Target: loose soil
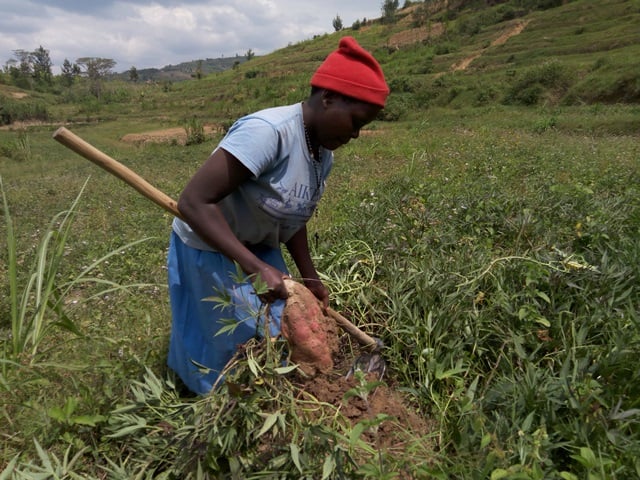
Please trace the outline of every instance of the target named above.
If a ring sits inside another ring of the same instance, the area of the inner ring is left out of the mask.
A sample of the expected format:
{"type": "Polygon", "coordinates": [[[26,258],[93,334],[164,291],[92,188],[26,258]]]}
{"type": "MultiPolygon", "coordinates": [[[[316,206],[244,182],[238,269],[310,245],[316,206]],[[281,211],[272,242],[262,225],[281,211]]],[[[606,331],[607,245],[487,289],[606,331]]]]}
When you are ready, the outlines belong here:
{"type": "Polygon", "coordinates": [[[297,381],[302,391],[321,402],[338,408],[341,413],[352,425],[374,420],[381,414],[391,417],[376,427],[365,431],[364,435],[368,442],[388,452],[405,453],[406,442],[426,437],[432,429],[428,421],[420,416],[408,398],[399,393],[391,372],[364,373],[364,377],[347,374],[361,354],[366,355],[350,337],[339,330],[333,318],[323,314],[318,301],[308,289],[294,281],[286,280],[289,296],[282,319],[283,334],[289,341],[293,360],[296,352],[300,358],[296,361],[307,376],[298,376],[297,381]],[[323,345],[318,345],[317,339],[322,339],[323,345]]]}
{"type": "MultiPolygon", "coordinates": [[[[303,390],[319,401],[338,407],[342,415],[353,425],[376,418],[380,414],[389,415],[389,419],[370,431],[365,432],[364,436],[370,442],[388,452],[402,454],[406,452],[406,442],[422,438],[422,442],[427,442],[426,437],[432,433],[435,427],[432,421],[420,415],[416,407],[407,396],[398,391],[399,385],[393,378],[393,372],[387,371],[379,381],[383,382],[368,392],[362,386],[359,380],[352,375],[347,378],[347,373],[362,352],[352,344],[347,335],[341,339],[341,349],[334,357],[334,369],[331,373],[318,375],[314,378],[299,380],[303,390]],[[345,399],[345,394],[357,388],[363,392],[361,396],[356,395],[345,399]]],[[[379,379],[376,374],[370,373],[365,376],[365,382],[373,386],[379,379]]]]}
{"type": "MultiPolygon", "coordinates": [[[[353,374],[352,370],[358,359],[371,358],[371,352],[361,351],[359,345],[347,334],[340,330],[332,316],[325,314],[318,300],[303,284],[286,278],[285,283],[289,295],[282,316],[282,333],[289,343],[290,359],[299,366],[301,372],[294,381],[303,393],[311,396],[323,404],[328,404],[338,408],[343,417],[353,425],[363,422],[374,421],[374,428],[366,429],[363,435],[368,442],[387,451],[398,449],[398,453],[402,453],[407,442],[426,436],[431,429],[427,421],[419,415],[410,401],[396,390],[397,386],[390,372],[380,368],[353,374]],[[380,414],[390,417],[378,425],[375,421],[380,414]]],[[[359,368],[368,369],[369,365],[365,361],[356,363],[359,368]]],[[[378,367],[385,362],[377,361],[374,365],[378,367]]],[[[384,357],[381,351],[376,358],[384,357]]]]}
{"type": "MultiPolygon", "coordinates": [[[[173,143],[183,145],[187,142],[187,133],[185,129],[181,127],[174,127],[176,128],[171,128],[138,133],[132,133],[124,135],[121,139],[121,141],[138,145],[144,145],[152,143],[173,143]]],[[[223,129],[218,125],[204,125],[203,128],[205,136],[210,136],[216,133],[220,133],[223,129]]]]}

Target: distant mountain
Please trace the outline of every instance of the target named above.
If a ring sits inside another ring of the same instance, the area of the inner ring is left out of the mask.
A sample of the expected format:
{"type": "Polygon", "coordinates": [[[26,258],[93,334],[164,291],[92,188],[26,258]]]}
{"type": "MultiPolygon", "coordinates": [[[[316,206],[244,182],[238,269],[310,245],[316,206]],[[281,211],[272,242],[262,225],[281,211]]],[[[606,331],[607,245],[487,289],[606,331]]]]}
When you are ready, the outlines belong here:
{"type": "MultiPolygon", "coordinates": [[[[224,71],[232,68],[236,65],[243,63],[247,60],[246,56],[237,55],[233,57],[226,57],[213,59],[209,58],[202,60],[194,60],[174,65],[168,65],[161,68],[157,68],[137,69],[138,79],[139,82],[153,81],[179,81],[191,79],[197,77],[199,70],[202,75],[206,75],[211,73],[224,71]]],[[[128,80],[130,79],[130,74],[128,70],[117,74],[113,74],[113,78],[128,80]]]]}

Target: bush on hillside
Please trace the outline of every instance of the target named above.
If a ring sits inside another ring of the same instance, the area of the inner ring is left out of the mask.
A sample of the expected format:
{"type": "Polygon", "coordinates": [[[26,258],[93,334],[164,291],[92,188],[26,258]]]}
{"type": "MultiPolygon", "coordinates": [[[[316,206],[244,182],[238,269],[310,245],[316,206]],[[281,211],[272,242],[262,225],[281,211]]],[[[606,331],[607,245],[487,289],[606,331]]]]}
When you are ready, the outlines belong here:
{"type": "Polygon", "coordinates": [[[50,116],[46,105],[42,102],[19,99],[21,100],[14,100],[4,96],[0,96],[0,125],[9,125],[17,121],[47,121],[50,116]]]}
{"type": "Polygon", "coordinates": [[[380,111],[376,119],[380,121],[397,121],[404,117],[407,111],[407,106],[406,95],[391,95],[387,101],[384,109],[380,111]]]}
{"type": "Polygon", "coordinates": [[[553,60],[540,65],[530,68],[526,70],[516,78],[514,82],[508,90],[503,102],[504,104],[531,105],[535,105],[546,95],[552,98],[561,98],[571,85],[570,75],[566,67],[557,61],[553,60]]]}
{"type": "Polygon", "coordinates": [[[203,143],[206,139],[204,130],[204,126],[200,119],[193,117],[185,121],[185,129],[187,136],[186,145],[195,145],[203,143]]]}
{"type": "Polygon", "coordinates": [[[573,104],[586,103],[590,104],[599,103],[640,103],[640,73],[633,71],[626,72],[613,72],[613,74],[604,74],[600,72],[588,75],[571,88],[563,101],[567,104],[573,104]]]}

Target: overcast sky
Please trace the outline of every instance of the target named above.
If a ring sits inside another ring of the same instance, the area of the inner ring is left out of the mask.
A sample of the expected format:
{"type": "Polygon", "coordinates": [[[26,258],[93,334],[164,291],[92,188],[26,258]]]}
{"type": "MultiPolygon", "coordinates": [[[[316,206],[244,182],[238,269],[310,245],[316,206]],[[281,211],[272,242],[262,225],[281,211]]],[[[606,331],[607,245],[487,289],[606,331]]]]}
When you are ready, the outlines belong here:
{"type": "Polygon", "coordinates": [[[118,62],[113,71],[122,72],[133,66],[139,69],[172,65],[192,60],[243,55],[250,49],[257,55],[263,55],[296,42],[309,39],[315,35],[333,31],[333,19],[339,14],[344,26],[351,26],[353,21],[381,17],[382,0],[326,0],[322,1],[288,0],[140,0],[124,1],[102,0],[0,0],[0,65],[4,66],[14,55],[13,50],[35,51],[40,46],[48,50],[56,73],[66,57],[73,63],[77,58],[90,57],[110,58],[118,62]]]}

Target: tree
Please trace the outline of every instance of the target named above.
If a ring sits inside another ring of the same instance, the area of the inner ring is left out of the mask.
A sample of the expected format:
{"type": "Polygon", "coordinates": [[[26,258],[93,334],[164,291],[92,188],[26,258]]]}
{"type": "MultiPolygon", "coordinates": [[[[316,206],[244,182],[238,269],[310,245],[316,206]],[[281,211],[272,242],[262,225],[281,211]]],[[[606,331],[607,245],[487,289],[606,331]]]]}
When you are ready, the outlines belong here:
{"type": "Polygon", "coordinates": [[[61,78],[63,86],[69,87],[73,84],[75,80],[80,73],[80,69],[77,64],[72,64],[66,57],[61,68],[61,78]]]}
{"type": "Polygon", "coordinates": [[[34,83],[37,85],[51,85],[53,80],[53,76],[51,71],[52,63],[49,55],[49,51],[40,46],[34,52],[18,49],[13,51],[15,59],[10,60],[7,64],[6,71],[10,76],[14,85],[23,88],[28,89],[32,88],[34,83]]]}
{"type": "Polygon", "coordinates": [[[52,67],[52,62],[50,58],[49,51],[45,49],[41,46],[33,52],[31,52],[30,57],[32,65],[33,77],[37,84],[42,84],[51,85],[53,77],[51,69],[52,67]]]}
{"type": "Polygon", "coordinates": [[[333,19],[333,27],[336,32],[340,31],[343,27],[343,23],[339,15],[335,15],[337,16],[333,19]]]}
{"type": "Polygon", "coordinates": [[[60,73],[61,82],[63,85],[68,87],[72,85],[74,80],[72,69],[72,65],[68,58],[65,58],[61,67],[61,75],[60,73]]]}
{"type": "Polygon", "coordinates": [[[255,57],[255,53],[251,50],[253,49],[248,49],[248,50],[245,55],[247,61],[248,61],[255,57]]]}
{"type": "Polygon", "coordinates": [[[132,66],[129,70],[129,79],[135,83],[137,83],[139,79],[138,71],[137,70],[135,66],[132,66]]]}
{"type": "Polygon", "coordinates": [[[415,28],[421,27],[427,24],[429,20],[430,13],[427,4],[423,3],[413,10],[412,14],[412,26],[415,28]]]}
{"type": "Polygon", "coordinates": [[[15,61],[11,61],[11,65],[9,67],[10,76],[14,85],[20,88],[29,89],[32,87],[33,70],[32,68],[31,53],[27,51],[19,49],[13,51],[15,61]]]}
{"type": "Polygon", "coordinates": [[[385,0],[382,5],[382,17],[383,23],[393,23],[395,20],[396,13],[399,7],[399,0],[385,0]]]}
{"type": "Polygon", "coordinates": [[[18,69],[24,74],[29,76],[32,74],[32,70],[31,53],[27,51],[20,49],[16,49],[18,50],[13,50],[14,57],[16,58],[18,65],[19,63],[18,69]]]}
{"type": "Polygon", "coordinates": [[[82,73],[90,79],[97,79],[102,78],[110,73],[112,68],[117,64],[113,59],[111,59],[96,57],[83,57],[76,60],[77,65],[85,69],[82,73]]]}
{"type": "Polygon", "coordinates": [[[84,69],[81,74],[85,76],[89,79],[91,93],[99,99],[101,95],[102,85],[102,79],[111,72],[111,70],[117,63],[112,59],[96,57],[83,57],[77,59],[76,62],[79,67],[84,69]]]}

